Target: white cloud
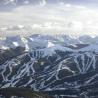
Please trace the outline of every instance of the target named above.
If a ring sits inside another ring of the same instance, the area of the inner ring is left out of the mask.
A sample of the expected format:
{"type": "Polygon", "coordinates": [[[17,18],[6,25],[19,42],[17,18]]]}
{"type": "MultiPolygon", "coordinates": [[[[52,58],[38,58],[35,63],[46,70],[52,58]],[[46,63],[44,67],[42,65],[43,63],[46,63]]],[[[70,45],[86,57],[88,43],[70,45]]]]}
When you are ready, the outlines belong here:
{"type": "Polygon", "coordinates": [[[41,6],[45,6],[47,4],[46,0],[42,0],[40,3],[41,6]]]}
{"type": "Polygon", "coordinates": [[[72,21],[72,28],[78,31],[78,30],[82,30],[83,28],[83,23],[80,21],[72,21]]]}
{"type": "Polygon", "coordinates": [[[39,24],[34,24],[30,26],[34,29],[35,28],[39,28],[43,27],[39,24]]]}
{"type": "Polygon", "coordinates": [[[70,4],[65,4],[65,6],[69,8],[73,6],[70,4]]]}
{"type": "Polygon", "coordinates": [[[7,31],[7,29],[1,27],[5,26],[3,27],[11,26],[15,26],[15,25],[20,27],[20,29],[22,28],[22,31],[29,32],[35,32],[39,33],[42,32],[44,33],[49,32],[47,33],[51,32],[53,33],[53,32],[57,33],[56,32],[62,33],[60,32],[70,32],[72,35],[75,32],[80,32],[77,34],[82,34],[94,31],[97,35],[98,27],[98,17],[97,10],[95,11],[90,9],[83,6],[79,6],[70,4],[63,4],[51,5],[43,6],[47,4],[46,3],[45,0],[43,0],[43,4],[40,6],[25,6],[19,7],[14,10],[10,12],[0,12],[0,28],[2,28],[2,30],[3,31],[7,31]],[[21,25],[23,25],[24,27],[21,27],[21,25]],[[20,25],[18,24],[22,24],[20,25]]]}

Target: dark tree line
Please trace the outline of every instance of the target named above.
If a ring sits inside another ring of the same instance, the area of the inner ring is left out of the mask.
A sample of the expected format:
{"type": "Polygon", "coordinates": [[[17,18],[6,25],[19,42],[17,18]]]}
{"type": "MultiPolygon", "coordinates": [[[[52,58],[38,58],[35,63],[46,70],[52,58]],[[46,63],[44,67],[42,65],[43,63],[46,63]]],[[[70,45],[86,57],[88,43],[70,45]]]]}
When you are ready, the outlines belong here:
{"type": "Polygon", "coordinates": [[[21,97],[26,98],[52,98],[52,97],[46,94],[44,94],[41,92],[33,91],[32,89],[26,88],[21,88],[13,87],[10,87],[6,88],[1,88],[0,90],[0,94],[1,96],[6,98],[10,98],[14,96],[15,96],[19,98],[21,97]]]}

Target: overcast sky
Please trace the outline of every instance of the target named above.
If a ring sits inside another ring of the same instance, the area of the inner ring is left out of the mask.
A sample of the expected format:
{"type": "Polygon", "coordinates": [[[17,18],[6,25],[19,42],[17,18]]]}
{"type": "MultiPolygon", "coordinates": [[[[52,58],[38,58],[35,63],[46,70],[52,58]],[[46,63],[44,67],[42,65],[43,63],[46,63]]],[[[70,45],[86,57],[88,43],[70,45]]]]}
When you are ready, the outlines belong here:
{"type": "Polygon", "coordinates": [[[0,14],[0,31],[3,32],[11,32],[9,31],[16,32],[28,32],[28,31],[36,33],[51,33],[49,34],[57,33],[61,33],[79,35],[89,34],[92,35],[98,35],[98,11],[97,6],[98,0],[57,0],[55,3],[55,0],[48,0],[48,1],[43,0],[37,5],[29,5],[21,6],[17,7],[10,11],[1,11],[0,14]]]}
{"type": "Polygon", "coordinates": [[[98,0],[60,0],[58,1],[62,1],[66,3],[76,4],[88,6],[95,7],[96,6],[97,8],[98,4],[98,0]]]}

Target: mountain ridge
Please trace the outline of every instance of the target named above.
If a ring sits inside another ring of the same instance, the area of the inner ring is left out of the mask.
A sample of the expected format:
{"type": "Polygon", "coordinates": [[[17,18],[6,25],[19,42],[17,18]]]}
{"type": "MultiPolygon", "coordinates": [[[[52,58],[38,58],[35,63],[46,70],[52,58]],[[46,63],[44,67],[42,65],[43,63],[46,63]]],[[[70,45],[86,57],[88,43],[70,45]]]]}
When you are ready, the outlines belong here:
{"type": "MultiPolygon", "coordinates": [[[[1,40],[2,44],[6,47],[7,45],[7,49],[2,48],[0,52],[0,77],[1,81],[0,82],[0,86],[1,88],[14,87],[28,87],[35,91],[41,91],[52,96],[56,98],[88,98],[97,97],[98,95],[93,93],[97,93],[96,89],[98,89],[97,85],[98,83],[98,65],[97,67],[98,61],[98,56],[97,43],[93,44],[91,39],[91,42],[84,43],[79,40],[80,37],[76,39],[75,37],[75,41],[73,41],[74,39],[67,36],[59,38],[55,38],[51,36],[35,35],[31,35],[33,36],[25,37],[25,38],[17,36],[15,37],[8,37],[4,39],[1,40]],[[14,43],[14,45],[13,42],[17,42],[18,46],[14,43]],[[93,88],[94,90],[91,89],[93,88]]],[[[95,41],[94,37],[92,39],[95,41]]],[[[84,37],[83,40],[85,42],[84,37]]]]}

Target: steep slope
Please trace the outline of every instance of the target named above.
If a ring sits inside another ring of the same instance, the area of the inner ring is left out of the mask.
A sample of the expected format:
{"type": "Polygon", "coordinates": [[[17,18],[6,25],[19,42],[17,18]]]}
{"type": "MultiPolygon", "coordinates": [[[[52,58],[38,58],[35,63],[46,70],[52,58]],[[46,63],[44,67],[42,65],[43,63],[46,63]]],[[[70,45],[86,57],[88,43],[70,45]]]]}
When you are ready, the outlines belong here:
{"type": "MultiPolygon", "coordinates": [[[[30,88],[35,91],[40,91],[46,94],[52,95],[53,97],[58,98],[97,98],[98,96],[98,66],[97,68],[98,60],[98,53],[97,44],[86,44],[88,43],[82,44],[76,44],[72,42],[72,44],[71,44],[64,40],[64,42],[52,37],[46,37],[37,35],[35,36],[31,36],[27,38],[21,38],[18,41],[19,44],[21,39],[21,41],[24,45],[24,47],[20,46],[22,45],[17,46],[19,47],[10,45],[12,47],[9,47],[6,51],[2,48],[0,52],[0,86],[1,88],[12,87],[25,87],[30,88]],[[26,48],[28,45],[28,51],[26,48]],[[73,47],[77,47],[78,48],[73,48],[73,47]]],[[[16,41],[18,40],[16,40],[11,38],[11,42],[16,41]]],[[[10,41],[5,41],[9,44],[10,41]]]]}

